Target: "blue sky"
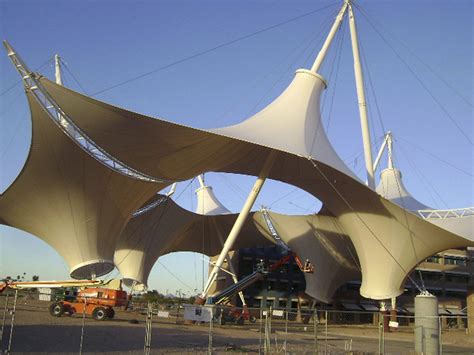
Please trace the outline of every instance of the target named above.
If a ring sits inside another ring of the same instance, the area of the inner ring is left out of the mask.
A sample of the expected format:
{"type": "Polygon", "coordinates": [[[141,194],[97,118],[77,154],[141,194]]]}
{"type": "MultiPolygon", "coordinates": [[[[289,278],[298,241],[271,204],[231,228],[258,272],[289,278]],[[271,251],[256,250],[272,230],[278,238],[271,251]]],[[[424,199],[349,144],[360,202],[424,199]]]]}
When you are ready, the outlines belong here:
{"type": "MultiPolygon", "coordinates": [[[[38,1],[0,0],[0,36],[11,43],[31,68],[37,68],[58,52],[83,88],[65,71],[65,85],[82,92],[93,94],[124,81],[235,39],[320,8],[327,8],[283,25],[99,94],[96,98],[138,112],[201,128],[219,127],[239,122],[265,106],[289,84],[296,69],[310,67],[340,3],[332,1],[96,1],[38,1]]],[[[369,21],[358,10],[356,14],[363,55],[369,69],[366,73],[368,102],[374,136],[374,146],[383,134],[382,125],[393,132],[395,139],[395,163],[402,170],[405,184],[415,197],[426,204],[438,208],[473,206],[473,146],[474,134],[472,105],[467,104],[457,93],[473,103],[473,6],[472,1],[358,1],[369,21]],[[431,72],[443,78],[455,91],[431,72]]],[[[344,26],[341,46],[334,45],[321,72],[330,82],[324,98],[323,120],[329,127],[329,137],[341,157],[363,178],[363,157],[348,28],[344,26]]],[[[0,190],[7,188],[22,167],[28,152],[31,126],[27,104],[20,83],[5,93],[19,78],[4,52],[0,56],[0,190]]],[[[67,266],[54,250],[33,236],[0,226],[0,275],[39,274],[42,279],[67,278],[67,266]]],[[[150,278],[150,286],[163,292],[180,289],[189,293],[202,286],[203,263],[201,255],[187,253],[167,256],[160,259],[186,286],[159,265],[155,266],[150,278]]],[[[298,214],[315,212],[320,204],[306,193],[277,182],[268,182],[255,206],[266,205],[281,213],[298,214]]],[[[223,203],[232,211],[238,211],[254,179],[230,175],[208,174],[206,179],[223,203]]],[[[198,183],[180,183],[176,195],[178,204],[191,210],[196,206],[194,191],[198,183]]],[[[47,76],[53,76],[53,67],[49,63],[40,71],[47,76]]]]}

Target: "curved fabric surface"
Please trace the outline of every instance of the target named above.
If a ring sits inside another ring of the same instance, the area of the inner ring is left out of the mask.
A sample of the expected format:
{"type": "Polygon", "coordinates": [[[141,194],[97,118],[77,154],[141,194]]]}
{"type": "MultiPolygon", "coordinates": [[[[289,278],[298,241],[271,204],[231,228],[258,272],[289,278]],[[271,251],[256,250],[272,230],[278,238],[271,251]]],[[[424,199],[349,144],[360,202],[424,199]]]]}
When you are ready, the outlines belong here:
{"type": "Polygon", "coordinates": [[[278,150],[277,159],[268,177],[299,187],[315,196],[324,203],[326,211],[335,217],[351,239],[357,252],[362,271],[361,295],[375,299],[386,299],[402,294],[405,279],[411,270],[420,262],[431,255],[446,249],[473,245],[472,241],[460,237],[423,220],[380,196],[356,179],[341,162],[325,135],[316,105],[323,86],[319,77],[303,71],[298,73],[288,90],[262,111],[262,119],[256,119],[245,128],[261,132],[251,138],[241,130],[228,128],[212,132],[195,129],[133,113],[89,98],[57,85],[43,78],[42,83],[50,93],[81,129],[105,150],[127,164],[149,175],[167,179],[187,179],[207,171],[219,171],[257,176],[265,159],[271,150],[278,150]],[[306,143],[301,145],[294,143],[302,137],[307,140],[306,127],[318,129],[313,135],[319,138],[310,143],[311,150],[306,143]],[[274,117],[278,119],[278,129],[269,140],[264,130],[272,128],[274,117]],[[295,138],[285,133],[301,132],[295,138]],[[285,109],[280,105],[281,99],[285,104],[285,109]],[[225,137],[214,132],[225,133],[225,137]]]}
{"type": "MultiPolygon", "coordinates": [[[[135,282],[146,286],[151,269],[160,256],[173,252],[182,251],[190,251],[205,254],[210,256],[218,254],[221,250],[224,241],[237,218],[237,214],[228,214],[215,216],[211,215],[200,215],[183,209],[171,199],[167,199],[166,202],[143,214],[131,219],[122,234],[118,242],[114,260],[124,279],[125,285],[130,286],[135,282]]],[[[234,245],[233,249],[247,248],[271,245],[271,240],[267,239],[258,232],[250,216],[246,222],[239,237],[234,245]]],[[[147,203],[163,196],[158,195],[147,203]]]]}
{"type": "Polygon", "coordinates": [[[385,198],[408,210],[413,211],[431,209],[417,200],[409,193],[404,184],[402,178],[402,174],[400,170],[392,168],[388,168],[381,171],[380,181],[376,189],[377,192],[385,198]]]}
{"type": "MultiPolygon", "coordinates": [[[[384,169],[381,174],[381,181],[377,187],[376,191],[385,198],[397,204],[402,207],[411,211],[426,210],[434,210],[434,209],[425,205],[414,198],[408,191],[403,183],[401,170],[395,169],[384,169]]],[[[462,217],[450,218],[427,218],[425,220],[453,233],[470,240],[474,240],[474,215],[467,215],[462,217]]]]}
{"type": "MultiPolygon", "coordinates": [[[[305,273],[306,288],[305,292],[313,298],[326,303],[331,303],[333,295],[337,289],[348,281],[360,279],[360,275],[356,253],[351,241],[338,225],[336,218],[329,216],[310,215],[304,216],[291,216],[268,212],[273,225],[281,239],[303,260],[309,259],[314,267],[314,273],[305,273]]],[[[261,212],[256,212],[253,218],[261,232],[271,239],[271,234],[261,212]]]]}
{"type": "Polygon", "coordinates": [[[54,248],[68,263],[72,278],[87,278],[94,274],[98,276],[108,273],[114,268],[113,261],[116,240],[130,215],[130,210],[135,210],[157,189],[156,185],[131,179],[114,172],[92,158],[67,137],[39,105],[29,92],[27,94],[32,120],[32,140],[28,158],[20,174],[12,184],[0,197],[0,218],[8,225],[28,232],[42,239],[54,248]]]}
{"type": "Polygon", "coordinates": [[[202,186],[195,191],[197,199],[196,213],[202,215],[215,215],[230,214],[231,212],[219,201],[215,195],[211,186],[202,186]]]}

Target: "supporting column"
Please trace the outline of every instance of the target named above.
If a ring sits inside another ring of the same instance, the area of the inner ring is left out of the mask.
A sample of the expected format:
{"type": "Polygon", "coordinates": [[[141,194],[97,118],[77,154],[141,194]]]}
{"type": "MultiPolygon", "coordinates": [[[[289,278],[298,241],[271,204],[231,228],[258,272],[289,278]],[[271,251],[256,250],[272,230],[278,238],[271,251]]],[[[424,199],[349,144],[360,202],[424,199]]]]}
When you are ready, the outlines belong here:
{"type": "Polygon", "coordinates": [[[260,173],[247,199],[228,236],[224,244],[223,248],[215,265],[209,276],[209,277],[203,291],[196,301],[201,303],[201,304],[205,302],[210,287],[214,281],[225,259],[227,254],[233,246],[236,239],[241,230],[246,219],[272,167],[277,155],[276,151],[272,150],[267,157],[260,173]]]}
{"type": "Polygon", "coordinates": [[[438,301],[436,297],[430,294],[424,293],[415,297],[415,353],[420,354],[430,354],[435,355],[439,354],[440,345],[439,332],[438,307],[438,301]]]}
{"type": "MultiPolygon", "coordinates": [[[[235,285],[238,282],[236,269],[235,268],[232,262],[232,260],[230,254],[227,254],[227,258],[229,269],[232,274],[231,277],[235,285]]],[[[224,243],[220,229],[215,220],[216,219],[212,219],[212,221],[217,232],[218,237],[220,242],[224,245],[224,243]]],[[[243,313],[248,311],[246,302],[243,293],[243,291],[239,291],[238,294],[241,300],[243,308],[243,313]]],[[[202,183],[204,183],[203,180],[202,183]]]]}
{"type": "Polygon", "coordinates": [[[367,184],[371,189],[375,189],[375,184],[373,166],[373,161],[371,148],[371,144],[368,120],[367,108],[364,89],[364,84],[358,43],[356,25],[354,16],[350,2],[349,4],[349,19],[354,65],[354,69],[359,107],[364,151],[365,160],[367,177],[367,184]]]}
{"type": "MultiPolygon", "coordinates": [[[[398,324],[397,311],[396,301],[396,297],[393,297],[391,300],[390,318],[390,322],[395,322],[396,323],[398,324]]],[[[395,326],[391,326],[389,327],[390,331],[396,331],[397,329],[397,327],[395,326]]],[[[391,323],[393,324],[395,323],[391,323]]]]}

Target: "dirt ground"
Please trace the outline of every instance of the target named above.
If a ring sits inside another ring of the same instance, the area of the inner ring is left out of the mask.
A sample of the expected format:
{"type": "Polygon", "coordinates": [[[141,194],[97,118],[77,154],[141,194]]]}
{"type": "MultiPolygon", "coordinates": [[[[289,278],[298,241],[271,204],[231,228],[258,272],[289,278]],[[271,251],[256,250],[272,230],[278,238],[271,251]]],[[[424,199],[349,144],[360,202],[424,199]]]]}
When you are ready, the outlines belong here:
{"type": "MultiPolygon", "coordinates": [[[[11,344],[12,353],[48,354],[53,353],[63,354],[79,352],[83,328],[83,352],[91,354],[141,354],[144,350],[145,328],[145,315],[135,312],[116,310],[115,320],[97,321],[87,317],[82,328],[83,320],[81,315],[65,316],[58,318],[50,316],[48,310],[49,303],[33,300],[19,299],[15,316],[11,344]]],[[[153,320],[152,329],[151,354],[200,354],[209,353],[209,342],[212,341],[212,351],[216,354],[229,352],[236,353],[258,353],[264,351],[265,338],[264,323],[259,320],[255,323],[242,326],[230,324],[222,326],[207,323],[190,325],[185,324],[182,315],[159,319],[155,314],[153,320]]],[[[316,335],[312,324],[304,325],[300,323],[275,320],[271,324],[271,330],[267,345],[272,353],[307,354],[322,353],[345,353],[350,354],[377,353],[379,349],[379,331],[376,327],[364,326],[328,326],[327,333],[324,325],[318,326],[316,335]]],[[[474,354],[474,336],[466,334],[465,330],[458,329],[442,331],[443,354],[474,354]]],[[[396,332],[384,334],[384,346],[386,354],[413,354],[413,328],[403,327],[396,332]]],[[[10,339],[11,321],[11,314],[7,314],[0,350],[6,351],[10,339]]],[[[2,320],[4,305],[4,297],[0,297],[0,323],[2,320]]]]}

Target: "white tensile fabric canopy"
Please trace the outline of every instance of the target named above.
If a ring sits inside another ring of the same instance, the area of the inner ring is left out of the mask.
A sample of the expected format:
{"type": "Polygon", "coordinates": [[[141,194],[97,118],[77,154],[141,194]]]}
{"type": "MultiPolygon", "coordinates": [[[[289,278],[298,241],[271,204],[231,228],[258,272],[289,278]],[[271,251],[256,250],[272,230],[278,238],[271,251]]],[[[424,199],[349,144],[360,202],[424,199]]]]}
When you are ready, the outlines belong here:
{"type": "Polygon", "coordinates": [[[42,239],[54,248],[68,263],[72,277],[79,279],[107,274],[114,268],[113,256],[117,239],[130,216],[130,212],[142,205],[157,188],[156,184],[131,179],[112,171],[87,154],[68,138],[46,114],[29,92],[27,93],[32,119],[32,140],[29,155],[24,167],[14,182],[0,197],[0,215],[4,224],[26,231],[42,239]]]}
{"type": "MultiPolygon", "coordinates": [[[[156,207],[130,220],[118,241],[114,260],[127,286],[131,286],[135,283],[134,290],[147,287],[148,278],[153,266],[160,256],[173,252],[182,251],[193,251],[211,256],[219,253],[225,239],[238,215],[228,213],[229,211],[220,205],[208,189],[200,188],[198,192],[198,209],[202,213],[194,213],[186,210],[177,205],[170,197],[156,207]],[[214,212],[223,212],[228,214],[218,215],[214,212]]],[[[248,218],[240,237],[235,244],[234,249],[272,245],[271,237],[267,239],[257,230],[251,218],[248,218]]],[[[149,203],[165,197],[157,194],[149,203]]]]}
{"type": "Polygon", "coordinates": [[[298,186],[323,201],[325,212],[335,217],[354,244],[362,271],[361,295],[376,299],[385,299],[402,294],[405,278],[418,263],[434,253],[451,248],[473,245],[473,241],[449,232],[430,223],[380,196],[359,181],[342,162],[331,146],[324,132],[319,115],[319,98],[326,84],[320,76],[306,70],[299,70],[290,86],[271,104],[241,125],[210,131],[199,130],[136,114],[81,95],[42,78],[41,81],[51,95],[83,131],[105,150],[130,166],[148,175],[171,180],[184,180],[206,171],[219,171],[252,175],[257,176],[264,160],[272,150],[277,151],[277,159],[269,175],[270,178],[298,186]]]}
{"type": "Polygon", "coordinates": [[[414,198],[407,190],[403,182],[401,171],[395,168],[389,168],[383,170],[381,174],[381,180],[376,190],[380,195],[406,209],[415,212],[421,211],[426,216],[425,220],[438,226],[446,230],[474,241],[474,213],[472,209],[465,209],[443,210],[437,211],[430,207],[428,207],[414,198]]]}
{"type": "MultiPolygon", "coordinates": [[[[357,257],[352,243],[334,217],[321,215],[291,216],[268,212],[273,225],[279,236],[303,261],[308,260],[313,264],[314,273],[305,273],[306,288],[305,292],[313,298],[326,303],[330,303],[336,290],[345,283],[352,280],[360,280],[357,257]]],[[[253,217],[260,231],[269,238],[271,238],[271,232],[266,224],[262,212],[257,212],[253,217]]]]}

